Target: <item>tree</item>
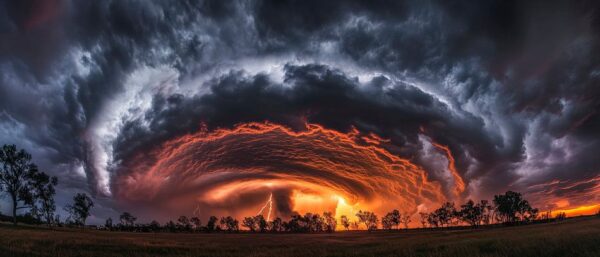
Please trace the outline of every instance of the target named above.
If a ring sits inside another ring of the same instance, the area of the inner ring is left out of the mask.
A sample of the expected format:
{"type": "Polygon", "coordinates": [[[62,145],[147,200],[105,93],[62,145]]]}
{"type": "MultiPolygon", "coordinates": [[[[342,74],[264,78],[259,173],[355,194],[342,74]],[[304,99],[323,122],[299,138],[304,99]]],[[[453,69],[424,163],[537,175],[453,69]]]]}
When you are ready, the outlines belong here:
{"type": "Polygon", "coordinates": [[[211,232],[216,230],[217,221],[218,221],[217,217],[215,216],[210,216],[208,221],[207,224],[206,228],[208,232],[211,232]]]}
{"type": "Polygon", "coordinates": [[[121,225],[125,227],[133,227],[137,218],[128,212],[123,212],[119,217],[121,225]]]}
{"type": "Polygon", "coordinates": [[[434,211],[433,215],[434,214],[436,222],[435,226],[437,227],[438,225],[442,226],[447,225],[445,226],[449,226],[453,217],[454,217],[457,212],[454,206],[454,203],[447,202],[442,205],[442,207],[434,211]]]}
{"type": "Polygon", "coordinates": [[[26,205],[30,206],[32,214],[39,220],[43,218],[48,226],[52,225],[54,218],[54,214],[56,207],[54,199],[55,191],[55,187],[58,182],[58,178],[48,176],[46,173],[37,171],[37,169],[33,169],[26,175],[27,181],[27,186],[22,189],[21,195],[26,205]]]}
{"type": "Polygon", "coordinates": [[[171,220],[169,221],[165,224],[165,228],[170,232],[175,232],[177,231],[177,227],[175,223],[171,220]]]}
{"type": "Polygon", "coordinates": [[[110,230],[110,228],[111,230],[113,226],[113,222],[112,217],[111,219],[110,217],[106,219],[105,223],[105,227],[110,230]]]}
{"type": "Polygon", "coordinates": [[[230,216],[226,216],[228,217],[222,217],[220,221],[221,226],[229,232],[232,232],[239,231],[239,223],[237,220],[230,216]]]}
{"type": "Polygon", "coordinates": [[[521,194],[516,192],[511,191],[507,191],[504,195],[495,195],[493,200],[498,219],[505,223],[510,223],[522,220],[528,219],[532,216],[537,216],[538,211],[530,206],[529,202],[523,199],[521,194]]]}
{"type": "Polygon", "coordinates": [[[18,207],[18,202],[25,198],[32,197],[28,194],[27,181],[28,175],[32,172],[37,172],[37,167],[31,161],[31,155],[22,149],[18,151],[15,145],[4,145],[0,150],[0,188],[10,196],[12,204],[13,225],[17,225],[17,209],[26,208],[26,206],[18,207]]]}
{"type": "Polygon", "coordinates": [[[70,214],[69,218],[72,219],[78,225],[84,226],[86,220],[90,215],[90,211],[94,204],[91,198],[84,193],[77,193],[73,198],[73,204],[65,206],[65,210],[70,214]]]}
{"type": "Polygon", "coordinates": [[[177,221],[177,226],[180,231],[190,231],[191,229],[191,224],[187,216],[183,215],[179,217],[177,221]]]}
{"type": "Polygon", "coordinates": [[[461,205],[461,210],[459,211],[459,215],[462,221],[466,222],[467,223],[472,226],[474,226],[478,225],[479,221],[481,220],[482,212],[481,206],[478,204],[476,205],[472,200],[468,200],[465,204],[461,205]]]}
{"type": "Polygon", "coordinates": [[[342,215],[340,218],[340,221],[343,227],[347,230],[349,230],[350,225],[351,225],[349,220],[347,216],[346,215],[342,215]]]}
{"type": "Polygon", "coordinates": [[[408,228],[409,223],[413,220],[411,220],[411,216],[407,213],[405,213],[405,214],[401,216],[400,221],[401,224],[403,224],[405,229],[409,229],[408,228]]]}
{"type": "Polygon", "coordinates": [[[376,215],[372,212],[359,210],[359,211],[356,215],[361,223],[365,224],[366,228],[370,231],[378,229],[377,228],[378,219],[376,215]]]}
{"type": "Polygon", "coordinates": [[[382,228],[387,230],[391,230],[393,227],[393,225],[392,218],[390,213],[387,213],[386,215],[382,217],[381,224],[382,222],[382,228]]]}
{"type": "Polygon", "coordinates": [[[385,215],[382,219],[382,227],[385,229],[391,229],[394,227],[398,228],[399,223],[400,225],[401,219],[401,215],[399,211],[395,209],[385,215]]]}
{"type": "Polygon", "coordinates": [[[252,232],[255,232],[257,229],[256,220],[253,218],[255,217],[245,217],[242,222],[242,226],[246,227],[247,228],[252,232]]]}
{"type": "Polygon", "coordinates": [[[257,227],[259,232],[266,232],[268,227],[268,223],[267,222],[264,218],[262,214],[260,214],[254,217],[255,221],[257,227]]]}
{"type": "Polygon", "coordinates": [[[428,222],[428,216],[429,216],[428,214],[423,212],[419,212],[420,222],[421,223],[423,228],[426,228],[426,226],[428,222]]]}
{"type": "Polygon", "coordinates": [[[159,222],[155,220],[152,220],[148,227],[151,230],[149,231],[155,232],[159,231],[161,227],[159,222]]]}
{"type": "Polygon", "coordinates": [[[269,230],[272,232],[281,232],[284,227],[284,225],[282,219],[278,217],[274,218],[269,224],[269,230]]]}
{"type": "Polygon", "coordinates": [[[487,200],[481,200],[479,204],[480,209],[482,214],[480,223],[482,223],[486,225],[490,224],[490,220],[491,222],[493,208],[492,207],[487,200]]]}
{"type": "Polygon", "coordinates": [[[199,217],[192,217],[190,220],[190,221],[193,225],[195,230],[199,231],[201,228],[201,221],[199,217]]]}
{"type": "Polygon", "coordinates": [[[324,212],[323,217],[324,218],[325,230],[330,233],[335,231],[336,230],[337,222],[335,218],[331,212],[324,212]]]}

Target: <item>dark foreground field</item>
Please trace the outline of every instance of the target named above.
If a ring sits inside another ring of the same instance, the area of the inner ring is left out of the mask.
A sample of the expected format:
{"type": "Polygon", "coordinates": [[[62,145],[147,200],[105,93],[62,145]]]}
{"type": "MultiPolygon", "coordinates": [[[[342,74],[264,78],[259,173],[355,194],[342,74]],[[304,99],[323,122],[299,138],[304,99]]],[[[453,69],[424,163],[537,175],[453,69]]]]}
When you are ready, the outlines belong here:
{"type": "Polygon", "coordinates": [[[557,223],[473,230],[435,231],[412,231],[344,232],[332,234],[177,234],[161,233],[157,234],[86,231],[71,229],[62,229],[54,230],[32,227],[14,227],[4,224],[0,225],[0,255],[5,256],[307,256],[311,257],[322,256],[591,256],[600,256],[600,218],[587,217],[571,219],[557,223]]]}

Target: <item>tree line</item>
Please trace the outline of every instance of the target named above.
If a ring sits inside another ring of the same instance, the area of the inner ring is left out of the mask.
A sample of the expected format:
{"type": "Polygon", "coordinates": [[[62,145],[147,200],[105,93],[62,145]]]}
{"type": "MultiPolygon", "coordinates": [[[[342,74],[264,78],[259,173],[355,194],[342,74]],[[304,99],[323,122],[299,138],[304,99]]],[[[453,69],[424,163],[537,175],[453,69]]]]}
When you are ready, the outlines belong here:
{"type": "MultiPolygon", "coordinates": [[[[50,226],[55,225],[85,226],[94,204],[93,200],[83,192],[74,195],[72,203],[63,208],[69,215],[62,224],[59,214],[55,216],[56,206],[54,199],[58,179],[39,170],[31,160],[31,155],[23,150],[17,150],[16,145],[4,145],[0,150],[0,191],[9,196],[12,204],[12,223],[17,224],[17,211],[21,209],[30,210],[20,218],[31,223],[44,223],[50,226]]],[[[181,216],[175,221],[168,221],[163,225],[156,221],[141,224],[136,222],[137,218],[129,212],[124,212],[119,217],[118,222],[113,222],[112,218],[107,219],[103,228],[109,230],[152,232],[164,231],[169,232],[211,232],[216,231],[239,232],[241,227],[250,232],[334,232],[338,226],[338,221],[331,212],[317,213],[293,214],[287,221],[277,217],[272,220],[267,220],[261,215],[246,217],[240,221],[230,216],[222,217],[210,216],[204,225],[198,217],[181,216]]],[[[548,212],[542,214],[517,192],[508,191],[504,194],[496,195],[491,203],[486,200],[475,202],[470,200],[458,207],[450,201],[429,213],[419,211],[418,215],[422,228],[445,228],[453,226],[468,225],[473,227],[492,224],[515,224],[528,223],[538,220],[550,220],[552,215],[548,212]]],[[[363,228],[370,231],[380,228],[387,230],[402,228],[407,229],[412,220],[413,215],[394,210],[379,218],[374,212],[359,210],[354,217],[340,216],[339,225],[346,230],[363,228]]],[[[566,213],[560,213],[554,218],[559,220],[566,218],[566,213]]]]}

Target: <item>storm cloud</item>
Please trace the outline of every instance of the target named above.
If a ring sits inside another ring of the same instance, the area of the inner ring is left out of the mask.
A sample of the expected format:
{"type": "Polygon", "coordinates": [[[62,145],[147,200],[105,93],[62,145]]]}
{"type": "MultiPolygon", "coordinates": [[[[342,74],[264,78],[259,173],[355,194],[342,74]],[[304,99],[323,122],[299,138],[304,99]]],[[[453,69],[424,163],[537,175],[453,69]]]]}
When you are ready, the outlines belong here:
{"type": "MultiPolygon", "coordinates": [[[[59,177],[59,205],[78,191],[93,193],[101,205],[94,215],[99,219],[139,203],[118,193],[133,187],[125,178],[142,171],[131,168],[134,163],[150,162],[168,143],[187,136],[234,129],[253,122],[275,124],[300,134],[310,123],[344,134],[372,135],[382,142],[377,147],[422,169],[431,183],[437,183],[445,200],[482,199],[507,190],[521,191],[542,209],[571,208],[599,203],[600,141],[600,8],[595,1],[242,1],[40,1],[33,0],[0,2],[0,144],[14,143],[32,153],[35,161],[46,171],[59,177]],[[460,179],[465,189],[455,192],[460,179]]],[[[284,213],[294,209],[285,201],[295,187],[280,187],[274,196],[284,213]]],[[[250,193],[229,203],[237,205],[246,198],[252,204],[262,204],[264,193],[250,193]]],[[[221,155],[229,168],[244,170],[233,156],[221,155]]],[[[260,163],[261,168],[285,170],[286,162],[260,163]]],[[[224,177],[224,184],[247,181],[236,176],[224,177]]],[[[326,178],[328,187],[351,181],[326,178]]],[[[223,203],[210,203],[217,209],[233,209],[223,203]]],[[[302,169],[309,181],[316,170],[302,169]]],[[[221,182],[194,189],[205,192],[221,182]]],[[[355,196],[366,187],[357,186],[355,196]]],[[[298,169],[289,169],[300,178],[298,169]]],[[[307,154],[326,154],[319,150],[307,154]]],[[[297,146],[304,150],[312,144],[297,146]]],[[[409,201],[416,208],[418,201],[409,201]]]]}

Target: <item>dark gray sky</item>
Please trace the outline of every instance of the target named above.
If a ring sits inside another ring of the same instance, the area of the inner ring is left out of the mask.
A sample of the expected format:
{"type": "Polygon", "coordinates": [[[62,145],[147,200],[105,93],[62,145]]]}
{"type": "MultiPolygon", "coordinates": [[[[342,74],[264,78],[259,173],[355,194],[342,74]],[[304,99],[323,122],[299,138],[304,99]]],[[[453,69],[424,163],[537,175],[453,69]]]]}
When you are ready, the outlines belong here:
{"type": "MultiPolygon", "coordinates": [[[[191,1],[107,1],[26,0],[0,2],[0,144],[14,144],[29,151],[42,169],[59,177],[58,204],[62,206],[75,192],[89,192],[97,199],[93,223],[137,205],[136,201],[120,198],[133,171],[128,166],[141,155],[151,155],[143,162],[150,166],[158,160],[152,155],[167,142],[204,129],[233,128],[239,123],[267,121],[300,131],[306,122],[344,133],[355,130],[389,139],[381,148],[422,168],[450,200],[489,198],[508,189],[522,192],[540,209],[565,209],[600,203],[600,8],[597,1],[191,1]],[[448,147],[465,188],[457,199],[448,195],[457,182],[448,167],[449,157],[432,144],[448,147]]],[[[225,176],[206,187],[271,176],[269,169],[277,166],[278,172],[300,173],[293,179],[315,179],[311,169],[294,170],[289,162],[235,164],[235,157],[227,165],[228,172],[242,172],[260,166],[262,176],[225,176]]],[[[327,180],[327,185],[358,182],[347,178],[327,180]]],[[[267,144],[249,146],[248,153],[267,144]]],[[[2,212],[9,210],[6,202],[0,202],[2,212]]],[[[206,155],[205,149],[189,154],[206,155]]],[[[410,202],[419,206],[420,198],[410,202]]]]}

